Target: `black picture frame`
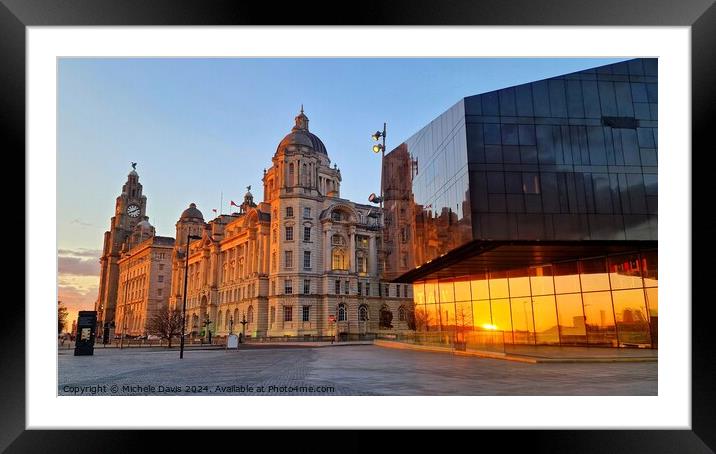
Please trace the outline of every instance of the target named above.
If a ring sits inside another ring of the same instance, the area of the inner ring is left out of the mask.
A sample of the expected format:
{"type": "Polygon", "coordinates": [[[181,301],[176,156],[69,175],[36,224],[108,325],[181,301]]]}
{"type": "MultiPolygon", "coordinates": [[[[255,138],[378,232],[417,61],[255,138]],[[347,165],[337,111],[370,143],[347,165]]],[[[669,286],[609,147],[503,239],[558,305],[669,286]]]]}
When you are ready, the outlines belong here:
{"type": "MultiPolygon", "coordinates": [[[[694,157],[712,150],[714,145],[707,142],[716,104],[716,9],[712,0],[667,1],[631,0],[604,0],[597,2],[566,0],[492,0],[479,2],[467,0],[447,2],[419,0],[404,0],[380,3],[370,1],[350,4],[353,8],[294,2],[278,6],[268,2],[189,0],[0,0],[0,87],[2,103],[0,114],[5,132],[6,156],[25,156],[25,86],[26,26],[227,25],[506,25],[559,25],[582,26],[611,25],[646,26],[690,26],[692,35],[692,128],[694,157]]],[[[479,445],[489,449],[493,441],[512,450],[527,449],[531,452],[651,452],[714,452],[716,446],[716,365],[709,299],[696,298],[697,287],[703,289],[709,267],[692,267],[694,288],[684,290],[684,295],[692,295],[692,430],[579,430],[517,431],[507,434],[502,431],[480,431],[479,445]]],[[[131,445],[147,451],[152,444],[142,438],[141,445],[132,431],[63,431],[25,430],[25,351],[24,342],[26,319],[23,305],[6,300],[2,321],[2,366],[0,396],[3,413],[0,424],[0,448],[9,452],[82,452],[127,451],[131,445]]],[[[197,439],[207,450],[221,447],[219,439],[190,431],[172,431],[170,438],[163,434],[145,434],[166,438],[161,442],[162,451],[197,439]]],[[[692,207],[711,205],[708,200],[697,201],[711,193],[706,186],[711,176],[697,177],[698,166],[693,166],[692,207]]],[[[349,434],[336,434],[344,446],[366,442],[365,435],[354,432],[349,434]]],[[[296,442],[291,435],[284,437],[271,437],[271,450],[285,448],[296,442]]],[[[692,242],[704,237],[697,228],[713,230],[711,222],[694,223],[692,242]]],[[[419,442],[429,436],[421,431],[395,437],[419,442]]],[[[236,441],[245,439],[246,435],[228,435],[236,441]]],[[[376,447],[383,444],[370,436],[371,444],[376,447]]],[[[703,256],[709,248],[700,247],[696,249],[703,256]]],[[[314,447],[323,443],[309,442],[314,447]]]]}

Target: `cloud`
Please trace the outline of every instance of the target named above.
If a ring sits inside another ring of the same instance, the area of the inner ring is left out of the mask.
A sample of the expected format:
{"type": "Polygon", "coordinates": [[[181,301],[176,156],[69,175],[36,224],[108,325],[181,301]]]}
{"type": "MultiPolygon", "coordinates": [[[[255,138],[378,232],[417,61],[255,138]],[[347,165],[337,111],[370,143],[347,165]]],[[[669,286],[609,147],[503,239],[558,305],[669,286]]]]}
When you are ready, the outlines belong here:
{"type": "Polygon", "coordinates": [[[99,257],[102,251],[90,249],[81,248],[77,249],[60,249],[58,252],[58,271],[60,275],[98,276],[100,271],[99,257]]]}
{"type": "Polygon", "coordinates": [[[90,249],[82,248],[76,249],[58,249],[58,255],[64,257],[75,257],[94,258],[98,259],[101,255],[101,250],[90,249]]]}
{"type": "Polygon", "coordinates": [[[100,271],[100,262],[96,259],[85,259],[74,257],[58,257],[58,271],[60,275],[66,274],[86,276],[98,276],[100,271]]]}
{"type": "Polygon", "coordinates": [[[85,222],[79,219],[80,218],[75,218],[69,223],[73,224],[77,224],[84,227],[90,226],[94,226],[93,225],[92,223],[85,222]]]}

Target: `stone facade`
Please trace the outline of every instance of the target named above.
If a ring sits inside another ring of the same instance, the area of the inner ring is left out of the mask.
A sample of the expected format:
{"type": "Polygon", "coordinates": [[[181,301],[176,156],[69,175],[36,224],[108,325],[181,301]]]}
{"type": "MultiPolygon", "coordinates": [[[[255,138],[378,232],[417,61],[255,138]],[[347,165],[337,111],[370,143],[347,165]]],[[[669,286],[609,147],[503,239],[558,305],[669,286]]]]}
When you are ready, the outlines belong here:
{"type": "Polygon", "coordinates": [[[119,267],[118,263],[123,248],[136,225],[145,219],[147,197],[142,194],[142,189],[137,172],[133,169],[127,176],[127,180],[122,187],[122,193],[116,198],[115,209],[115,214],[110,221],[110,229],[104,233],[103,251],[100,260],[101,265],[99,291],[95,306],[98,316],[98,334],[101,335],[104,329],[110,328],[115,316],[119,283],[119,267]]]}
{"type": "Polygon", "coordinates": [[[115,322],[115,333],[133,337],[147,335],[147,323],[153,315],[167,310],[170,291],[171,265],[172,252],[174,247],[174,238],[155,236],[153,227],[150,234],[141,243],[134,245],[124,253],[118,262],[119,268],[119,284],[115,322]]]}
{"type": "Polygon", "coordinates": [[[145,214],[147,199],[142,193],[142,189],[137,172],[134,167],[122,189],[122,193],[116,198],[115,216],[111,218],[110,230],[105,232],[103,253],[101,257],[100,287],[95,309],[98,313],[98,336],[102,336],[105,330],[109,330],[111,335],[124,335],[133,337],[146,335],[146,322],[153,314],[168,307],[170,290],[171,260],[174,243],[174,238],[156,236],[154,227],[150,224],[145,214]]]}
{"type": "Polygon", "coordinates": [[[172,261],[172,285],[170,306],[182,309],[185,267],[188,248],[187,311],[187,332],[197,335],[210,331],[219,335],[242,332],[251,337],[356,335],[407,330],[409,314],[412,304],[412,288],[406,284],[394,284],[382,281],[379,267],[381,224],[381,214],[379,208],[355,203],[340,197],[341,172],[336,165],[332,166],[324,145],[308,128],[308,119],[302,110],[289,134],[281,141],[263,178],[264,200],[256,205],[249,187],[238,212],[219,216],[207,223],[194,204],[184,211],[176,225],[177,238],[172,261]],[[187,242],[189,235],[202,237],[193,241],[187,242]]]}

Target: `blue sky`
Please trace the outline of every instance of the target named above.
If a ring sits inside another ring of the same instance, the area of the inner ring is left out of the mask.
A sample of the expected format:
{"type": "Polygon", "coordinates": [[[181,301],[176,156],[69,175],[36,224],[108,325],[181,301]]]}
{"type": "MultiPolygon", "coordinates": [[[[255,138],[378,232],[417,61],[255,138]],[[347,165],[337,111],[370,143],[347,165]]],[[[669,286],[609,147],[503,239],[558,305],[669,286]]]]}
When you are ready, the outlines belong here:
{"type": "Polygon", "coordinates": [[[260,179],[264,168],[268,168],[278,143],[290,130],[302,103],[310,120],[310,130],[323,140],[330,158],[342,171],[341,197],[365,204],[370,193],[379,191],[380,157],[372,153],[371,133],[388,123],[387,146],[389,151],[463,97],[618,61],[623,59],[290,59],[91,59],[62,58],[58,66],[57,219],[60,272],[77,277],[69,263],[81,263],[85,273],[102,245],[102,236],[113,214],[114,202],[134,160],[148,199],[147,212],[159,235],[174,236],[174,225],[183,209],[194,201],[209,220],[223,190],[224,213],[232,199],[239,203],[249,183],[257,201],[264,197],[260,179]],[[75,261],[62,261],[63,255],[75,261]]]}

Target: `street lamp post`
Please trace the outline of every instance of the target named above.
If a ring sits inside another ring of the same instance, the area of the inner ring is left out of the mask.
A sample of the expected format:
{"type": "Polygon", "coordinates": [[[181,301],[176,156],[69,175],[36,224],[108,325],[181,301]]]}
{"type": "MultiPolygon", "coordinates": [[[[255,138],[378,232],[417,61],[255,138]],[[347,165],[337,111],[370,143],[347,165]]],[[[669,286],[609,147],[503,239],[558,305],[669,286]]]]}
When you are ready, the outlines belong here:
{"type": "Polygon", "coordinates": [[[238,323],[242,324],[242,342],[245,341],[246,336],[245,333],[245,329],[246,325],[248,322],[246,318],[246,312],[244,311],[242,316],[242,320],[238,323]]]}
{"type": "Polygon", "coordinates": [[[385,140],[386,136],[387,123],[384,123],[383,131],[377,131],[371,136],[373,140],[377,141],[382,138],[382,144],[377,144],[373,146],[373,151],[376,153],[381,152],[381,166],[380,199],[380,205],[381,213],[382,215],[383,201],[383,166],[384,154],[386,146],[385,140]]]}
{"type": "Polygon", "coordinates": [[[208,340],[208,344],[211,345],[211,331],[209,327],[209,325],[213,323],[209,318],[208,314],[207,312],[205,321],[203,323],[204,328],[205,332],[205,336],[206,336],[208,340]]]}
{"type": "MultiPolygon", "coordinates": [[[[387,123],[384,122],[384,126],[383,131],[377,131],[371,136],[374,141],[377,141],[382,138],[382,144],[375,144],[372,149],[374,153],[381,152],[381,168],[380,191],[379,203],[381,218],[381,227],[384,227],[385,221],[384,222],[383,201],[384,198],[383,183],[384,158],[386,146],[386,139],[387,123]]],[[[380,231],[380,246],[381,254],[385,254],[384,247],[384,239],[383,241],[384,232],[380,231]]],[[[378,284],[379,296],[382,296],[382,288],[380,276],[384,270],[379,269],[379,274],[378,284]]],[[[385,265],[385,258],[382,260],[379,259],[379,268],[382,262],[383,268],[385,265]]]]}
{"type": "Polygon", "coordinates": [[[192,239],[201,239],[201,237],[187,233],[187,237],[185,255],[185,270],[183,292],[182,322],[182,329],[180,343],[180,359],[183,359],[185,337],[186,313],[187,290],[189,255],[189,241],[192,239]]]}

